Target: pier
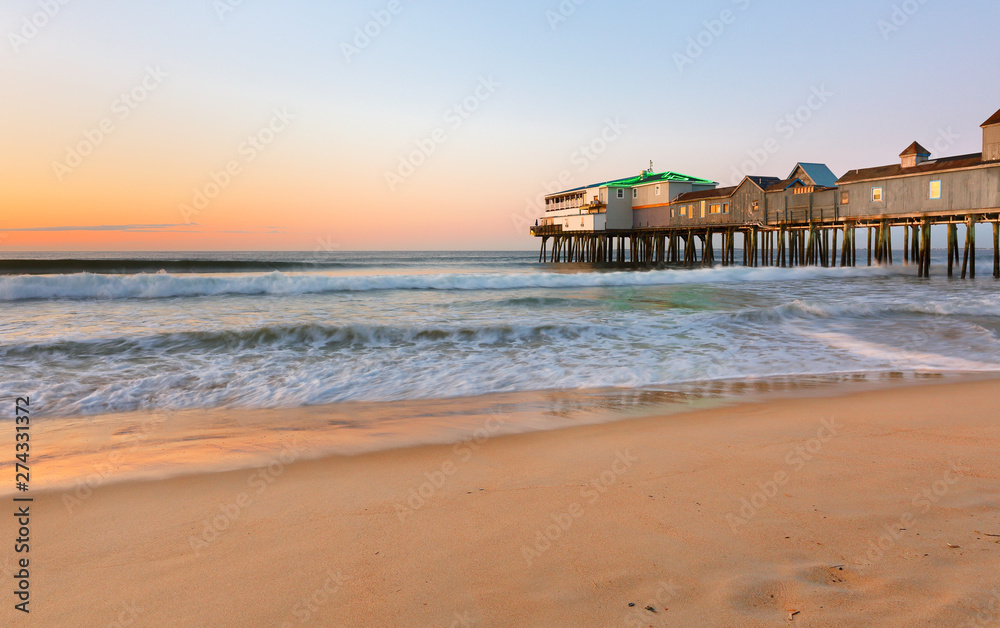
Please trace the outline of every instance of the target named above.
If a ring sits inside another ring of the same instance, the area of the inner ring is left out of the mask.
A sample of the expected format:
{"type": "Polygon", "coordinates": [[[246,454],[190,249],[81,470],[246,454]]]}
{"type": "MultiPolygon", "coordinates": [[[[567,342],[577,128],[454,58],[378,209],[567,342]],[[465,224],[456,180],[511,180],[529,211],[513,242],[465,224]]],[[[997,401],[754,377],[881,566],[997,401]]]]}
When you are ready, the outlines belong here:
{"type": "Polygon", "coordinates": [[[692,228],[658,227],[588,233],[563,232],[558,226],[534,227],[530,232],[541,240],[539,263],[584,263],[653,268],[662,267],[694,268],[715,266],[776,267],[787,268],[805,266],[834,267],[856,267],[860,247],[863,265],[915,265],[919,277],[929,277],[931,270],[931,234],[934,227],[946,227],[947,247],[947,277],[976,278],[976,226],[983,223],[992,224],[993,277],[1000,279],[1000,210],[987,214],[929,215],[820,222],[692,228]],[[892,229],[902,228],[902,259],[894,260],[892,229]]]}
{"type": "Polygon", "coordinates": [[[655,173],[652,167],[636,176],[587,186],[546,196],[546,213],[530,233],[541,240],[539,262],[604,264],[631,267],[676,267],[687,268],[741,265],[747,267],[857,267],[859,250],[865,265],[914,265],[919,277],[930,277],[932,232],[946,230],[948,277],[976,278],[976,225],[992,224],[993,276],[1000,279],[1000,114],[1000,110],[983,124],[983,153],[936,159],[916,141],[906,148],[895,165],[853,170],[838,178],[824,164],[798,163],[787,178],[748,176],[738,185],[721,189],[712,181],[671,172],[655,173]],[[893,231],[903,239],[893,245],[893,231]],[[901,247],[902,259],[893,259],[901,247]]]}

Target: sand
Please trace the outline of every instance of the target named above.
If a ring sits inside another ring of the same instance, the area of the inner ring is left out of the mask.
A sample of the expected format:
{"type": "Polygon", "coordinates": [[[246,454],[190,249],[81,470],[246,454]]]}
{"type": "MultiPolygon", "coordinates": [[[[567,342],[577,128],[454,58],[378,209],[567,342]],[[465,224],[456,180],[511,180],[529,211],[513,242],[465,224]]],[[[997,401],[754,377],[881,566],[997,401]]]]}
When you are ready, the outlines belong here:
{"type": "MultiPolygon", "coordinates": [[[[1000,536],[1000,506],[1000,382],[991,381],[897,388],[829,398],[799,398],[438,446],[303,461],[293,445],[275,457],[269,467],[100,486],[90,494],[43,493],[31,505],[31,616],[15,612],[10,592],[0,617],[4,626],[944,626],[1000,626],[1000,536]]],[[[0,530],[5,547],[17,532],[9,515],[0,530]]],[[[12,551],[1,557],[9,574],[12,551]]]]}

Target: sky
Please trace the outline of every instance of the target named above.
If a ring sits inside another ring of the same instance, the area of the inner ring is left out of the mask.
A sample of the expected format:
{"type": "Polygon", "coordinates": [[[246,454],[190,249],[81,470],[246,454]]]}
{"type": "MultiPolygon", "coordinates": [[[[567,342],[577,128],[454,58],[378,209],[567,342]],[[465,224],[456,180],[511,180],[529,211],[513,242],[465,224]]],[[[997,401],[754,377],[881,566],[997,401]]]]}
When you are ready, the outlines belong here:
{"type": "Polygon", "coordinates": [[[589,0],[510,0],[501,3],[395,0],[326,1],[186,0],[153,3],[122,0],[5,0],[0,12],[0,250],[534,250],[527,228],[542,212],[542,194],[635,174],[649,165],[729,184],[744,173],[786,177],[797,161],[824,162],[839,176],[851,169],[888,164],[915,139],[939,156],[981,151],[981,123],[1000,107],[999,3],[956,0],[844,0],[834,3],[728,0],[692,3],[589,0]]]}

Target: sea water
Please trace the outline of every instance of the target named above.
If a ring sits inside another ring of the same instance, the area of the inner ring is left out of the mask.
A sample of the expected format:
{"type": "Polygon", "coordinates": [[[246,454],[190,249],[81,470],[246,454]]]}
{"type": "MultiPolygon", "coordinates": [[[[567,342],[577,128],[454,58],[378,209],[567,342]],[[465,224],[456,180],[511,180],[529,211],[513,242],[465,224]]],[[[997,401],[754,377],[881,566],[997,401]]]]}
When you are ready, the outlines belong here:
{"type": "Polygon", "coordinates": [[[990,277],[970,281],[948,280],[939,261],[930,280],[917,279],[915,266],[842,268],[740,268],[635,270],[537,263],[537,253],[321,253],[10,254],[0,264],[0,399],[26,395],[50,417],[205,408],[288,408],[345,402],[382,402],[470,397],[487,394],[556,390],[666,390],[689,383],[840,374],[993,372],[1000,370],[1000,285],[990,277]]]}

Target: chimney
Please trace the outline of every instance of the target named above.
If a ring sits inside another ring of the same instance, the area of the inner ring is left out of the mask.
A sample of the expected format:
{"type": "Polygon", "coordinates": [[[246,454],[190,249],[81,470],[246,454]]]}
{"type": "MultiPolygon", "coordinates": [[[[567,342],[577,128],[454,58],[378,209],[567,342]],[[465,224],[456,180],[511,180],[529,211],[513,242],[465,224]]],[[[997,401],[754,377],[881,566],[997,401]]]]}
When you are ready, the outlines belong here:
{"type": "Polygon", "coordinates": [[[983,131],[983,162],[996,162],[1000,161],[1000,111],[997,111],[993,116],[982,125],[983,131]]]}
{"type": "Polygon", "coordinates": [[[929,160],[931,153],[917,142],[913,142],[909,147],[900,154],[901,162],[903,168],[911,168],[916,166],[929,160]]]}

